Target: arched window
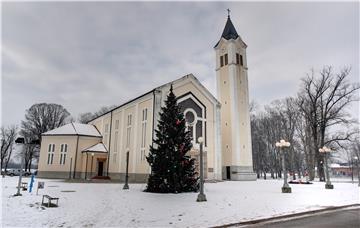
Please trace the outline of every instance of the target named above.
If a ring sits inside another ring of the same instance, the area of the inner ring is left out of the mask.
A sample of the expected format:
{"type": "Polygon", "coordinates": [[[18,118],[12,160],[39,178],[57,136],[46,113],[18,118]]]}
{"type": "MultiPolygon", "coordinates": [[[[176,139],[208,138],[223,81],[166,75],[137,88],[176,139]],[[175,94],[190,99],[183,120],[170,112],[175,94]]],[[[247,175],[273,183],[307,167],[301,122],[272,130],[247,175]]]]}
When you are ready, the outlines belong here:
{"type": "Polygon", "coordinates": [[[186,125],[188,129],[191,133],[192,139],[193,144],[198,143],[197,141],[199,137],[201,137],[205,138],[205,146],[207,146],[206,131],[206,108],[192,93],[188,93],[178,98],[178,103],[181,108],[181,110],[184,114],[184,117],[186,121],[186,125]]]}

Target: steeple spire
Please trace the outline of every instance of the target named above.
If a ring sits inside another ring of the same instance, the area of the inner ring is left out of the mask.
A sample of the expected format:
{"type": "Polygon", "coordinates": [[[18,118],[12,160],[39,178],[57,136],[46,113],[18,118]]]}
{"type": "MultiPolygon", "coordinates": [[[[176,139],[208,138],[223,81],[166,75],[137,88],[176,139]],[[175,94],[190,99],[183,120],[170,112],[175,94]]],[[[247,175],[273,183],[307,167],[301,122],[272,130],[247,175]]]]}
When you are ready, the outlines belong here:
{"type": "MultiPolygon", "coordinates": [[[[238,38],[239,36],[230,18],[230,9],[227,9],[228,13],[228,15],[226,23],[222,34],[221,37],[227,40],[234,39],[234,40],[238,38]]],[[[219,41],[215,46],[215,47],[219,44],[220,40],[219,41]]],[[[240,38],[241,40],[241,37],[240,38]]]]}
{"type": "Polygon", "coordinates": [[[222,34],[223,35],[221,36],[227,40],[231,39],[235,39],[239,36],[230,18],[230,14],[229,13],[225,27],[222,34]]]}

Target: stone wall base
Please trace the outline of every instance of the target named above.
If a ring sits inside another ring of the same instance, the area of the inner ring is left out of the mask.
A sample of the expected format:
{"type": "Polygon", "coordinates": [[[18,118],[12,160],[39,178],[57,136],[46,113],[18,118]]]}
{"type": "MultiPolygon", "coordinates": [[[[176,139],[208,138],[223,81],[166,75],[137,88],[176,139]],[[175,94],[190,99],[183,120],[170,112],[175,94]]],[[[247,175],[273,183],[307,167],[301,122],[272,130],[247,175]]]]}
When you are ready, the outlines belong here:
{"type": "Polygon", "coordinates": [[[223,166],[222,169],[222,174],[223,180],[245,181],[255,181],[257,180],[257,176],[255,172],[253,172],[253,167],[251,166],[223,166]]]}
{"type": "MultiPolygon", "coordinates": [[[[74,173],[64,172],[58,171],[60,172],[54,171],[38,171],[38,173],[37,177],[39,178],[60,179],[74,179],[74,173]]],[[[129,173],[129,183],[146,183],[148,178],[149,174],[134,173],[129,173]]],[[[125,182],[125,173],[109,173],[109,177],[113,180],[118,180],[121,182],[125,182]]],[[[95,175],[97,174],[88,172],[86,175],[85,172],[76,172],[75,175],[75,179],[84,179],[85,181],[85,174],[88,180],[89,179],[95,175]]]]}

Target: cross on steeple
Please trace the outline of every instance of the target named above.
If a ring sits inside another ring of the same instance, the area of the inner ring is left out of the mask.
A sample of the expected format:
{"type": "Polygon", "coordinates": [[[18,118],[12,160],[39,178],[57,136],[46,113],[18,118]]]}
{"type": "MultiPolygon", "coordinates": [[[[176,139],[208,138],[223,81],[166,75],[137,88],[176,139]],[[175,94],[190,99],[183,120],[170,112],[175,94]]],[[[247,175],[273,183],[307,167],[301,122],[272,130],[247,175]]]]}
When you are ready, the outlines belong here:
{"type": "Polygon", "coordinates": [[[227,12],[228,10],[228,17],[230,17],[230,11],[231,11],[228,7],[227,12]]]}

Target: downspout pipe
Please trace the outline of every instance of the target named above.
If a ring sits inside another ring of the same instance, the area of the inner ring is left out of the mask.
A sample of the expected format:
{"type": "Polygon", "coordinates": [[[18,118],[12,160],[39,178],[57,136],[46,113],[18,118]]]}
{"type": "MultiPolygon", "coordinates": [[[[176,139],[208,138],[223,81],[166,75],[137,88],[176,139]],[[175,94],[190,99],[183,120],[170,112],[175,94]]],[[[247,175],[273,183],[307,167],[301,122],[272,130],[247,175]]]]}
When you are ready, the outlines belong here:
{"type": "Polygon", "coordinates": [[[156,90],[154,90],[153,93],[153,112],[152,110],[153,114],[152,129],[152,145],[151,143],[152,147],[154,143],[153,144],[154,140],[155,124],[155,101],[156,103],[155,98],[156,100],[155,94],[156,90]]]}
{"type": "Polygon", "coordinates": [[[112,122],[113,112],[110,112],[110,126],[109,141],[108,157],[107,162],[107,176],[109,176],[109,168],[110,158],[111,144],[112,128],[113,123],[112,122]]]}
{"type": "Polygon", "coordinates": [[[76,147],[75,156],[74,166],[73,179],[77,178],[76,177],[76,170],[77,158],[78,150],[79,138],[79,134],[77,137],[76,147]]]}

